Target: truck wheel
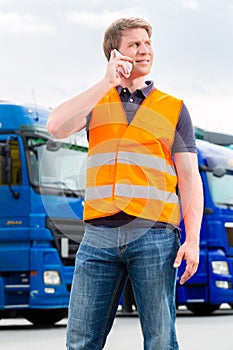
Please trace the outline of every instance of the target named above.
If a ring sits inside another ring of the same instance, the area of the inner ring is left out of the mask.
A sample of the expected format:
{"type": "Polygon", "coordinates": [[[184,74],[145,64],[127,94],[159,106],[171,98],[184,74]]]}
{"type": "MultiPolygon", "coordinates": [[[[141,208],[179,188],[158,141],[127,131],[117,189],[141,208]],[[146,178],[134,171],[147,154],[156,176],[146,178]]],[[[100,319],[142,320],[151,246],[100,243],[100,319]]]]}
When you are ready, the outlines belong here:
{"type": "Polygon", "coordinates": [[[187,306],[188,310],[192,311],[195,315],[202,316],[206,316],[212,313],[218,309],[221,306],[217,304],[201,303],[189,303],[191,304],[187,304],[187,306]]]}
{"type": "Polygon", "coordinates": [[[27,310],[27,311],[24,315],[25,318],[30,322],[37,326],[52,326],[52,325],[66,317],[67,317],[67,309],[63,308],[61,309],[35,309],[27,310]]]}

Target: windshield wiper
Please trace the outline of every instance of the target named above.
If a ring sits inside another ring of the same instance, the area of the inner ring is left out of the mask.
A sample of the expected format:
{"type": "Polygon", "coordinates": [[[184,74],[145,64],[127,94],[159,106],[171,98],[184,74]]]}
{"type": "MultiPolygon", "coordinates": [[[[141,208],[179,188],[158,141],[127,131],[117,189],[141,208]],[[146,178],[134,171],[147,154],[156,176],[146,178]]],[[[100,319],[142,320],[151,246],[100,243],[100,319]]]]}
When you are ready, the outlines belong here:
{"type": "Polygon", "coordinates": [[[46,144],[47,144],[47,139],[46,141],[36,144],[28,146],[27,148],[30,150],[34,150],[32,149],[43,146],[46,144]]]}
{"type": "Polygon", "coordinates": [[[220,205],[225,206],[229,209],[233,208],[233,203],[221,202],[216,202],[217,205],[220,205]]]}

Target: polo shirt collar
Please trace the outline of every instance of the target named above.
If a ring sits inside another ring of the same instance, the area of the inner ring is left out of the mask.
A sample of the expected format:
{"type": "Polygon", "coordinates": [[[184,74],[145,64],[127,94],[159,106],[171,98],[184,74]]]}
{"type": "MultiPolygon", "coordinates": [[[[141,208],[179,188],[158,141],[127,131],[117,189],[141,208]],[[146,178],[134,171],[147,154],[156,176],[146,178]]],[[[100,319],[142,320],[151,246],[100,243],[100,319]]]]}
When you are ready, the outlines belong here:
{"type": "MultiPolygon", "coordinates": [[[[141,89],[138,89],[138,91],[141,91],[145,98],[146,97],[152,92],[153,89],[154,91],[154,82],[152,81],[147,81],[145,82],[146,86],[141,89]]],[[[119,95],[120,95],[123,89],[128,89],[126,88],[125,88],[120,85],[116,87],[117,90],[119,95]]]]}

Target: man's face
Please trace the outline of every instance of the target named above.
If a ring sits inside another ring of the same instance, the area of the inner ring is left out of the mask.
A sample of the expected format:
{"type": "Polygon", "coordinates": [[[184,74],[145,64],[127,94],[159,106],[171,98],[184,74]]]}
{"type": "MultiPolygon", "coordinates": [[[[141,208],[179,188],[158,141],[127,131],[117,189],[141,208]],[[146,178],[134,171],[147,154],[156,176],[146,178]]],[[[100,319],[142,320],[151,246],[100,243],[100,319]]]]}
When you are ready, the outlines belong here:
{"type": "Polygon", "coordinates": [[[131,57],[133,60],[133,69],[130,78],[134,78],[146,75],[149,73],[153,62],[153,51],[151,45],[151,41],[146,30],[142,28],[136,28],[132,29],[128,29],[124,31],[122,36],[120,45],[118,49],[124,55],[131,57]]]}

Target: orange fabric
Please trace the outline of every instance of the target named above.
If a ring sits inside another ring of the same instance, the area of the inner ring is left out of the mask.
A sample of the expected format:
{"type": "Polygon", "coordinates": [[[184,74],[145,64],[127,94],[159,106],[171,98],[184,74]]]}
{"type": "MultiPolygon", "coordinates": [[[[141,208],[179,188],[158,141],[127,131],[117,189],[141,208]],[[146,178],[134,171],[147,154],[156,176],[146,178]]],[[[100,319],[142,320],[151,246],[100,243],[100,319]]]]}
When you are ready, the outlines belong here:
{"type": "Polygon", "coordinates": [[[162,221],[179,224],[179,202],[175,195],[176,191],[177,180],[171,156],[171,148],[173,143],[177,121],[182,107],[182,101],[177,99],[158,90],[154,90],[143,102],[129,125],[117,90],[114,88],[108,92],[93,110],[89,131],[89,144],[87,178],[86,186],[87,194],[84,210],[84,220],[107,216],[123,210],[128,214],[156,221],[162,221]],[[92,190],[96,189],[96,193],[92,199],[92,190]]]}

